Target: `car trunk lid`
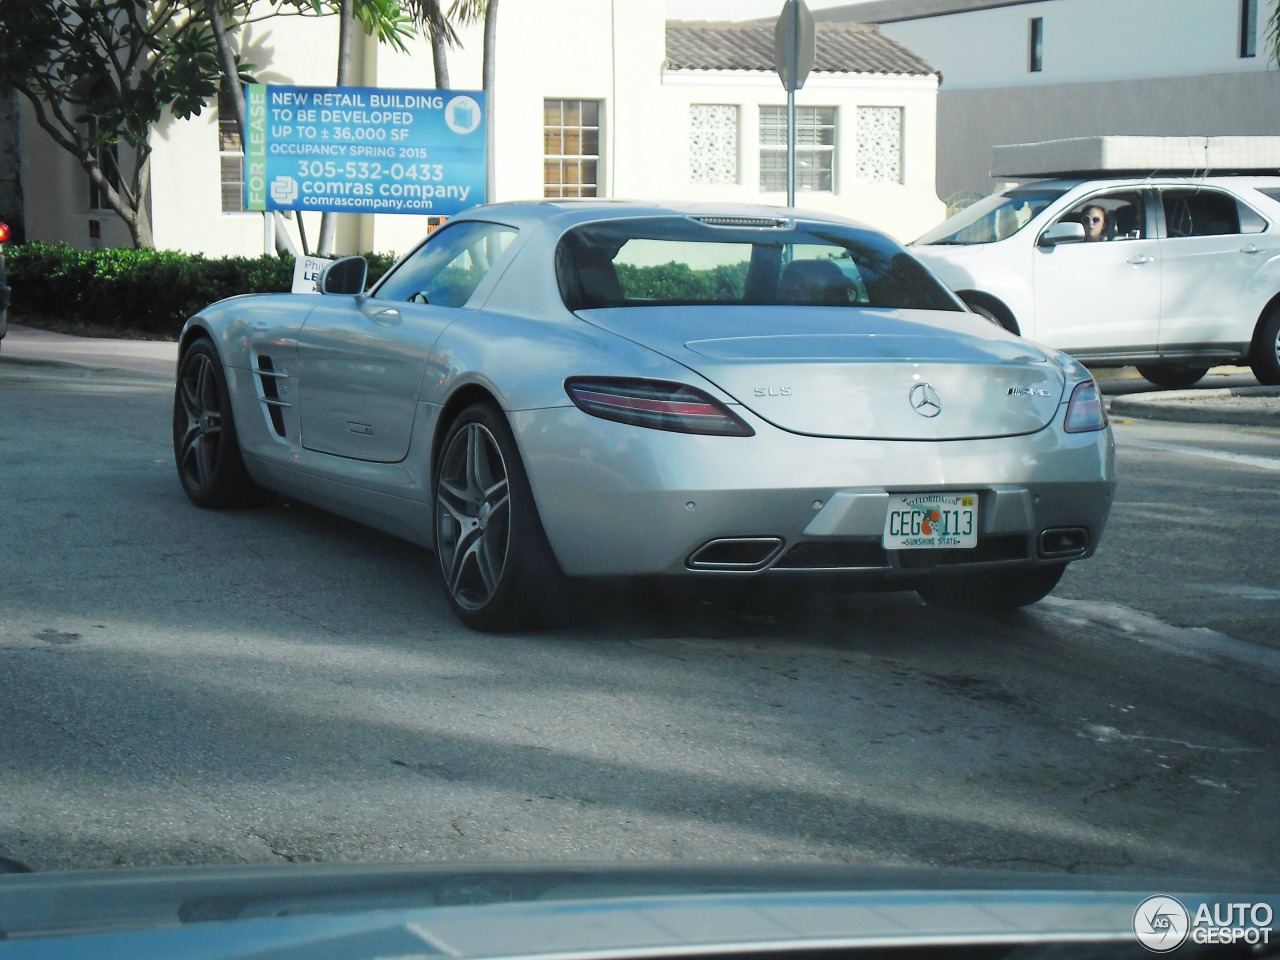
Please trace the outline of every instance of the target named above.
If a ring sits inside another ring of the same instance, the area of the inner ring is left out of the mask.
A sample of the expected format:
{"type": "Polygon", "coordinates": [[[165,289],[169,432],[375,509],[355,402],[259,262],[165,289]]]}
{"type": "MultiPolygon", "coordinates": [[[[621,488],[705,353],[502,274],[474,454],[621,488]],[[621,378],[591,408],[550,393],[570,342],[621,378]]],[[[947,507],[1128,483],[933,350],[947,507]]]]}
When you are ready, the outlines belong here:
{"type": "Polygon", "coordinates": [[[578,314],[588,322],[657,351],[705,377],[758,416],[789,432],[828,437],[906,440],[950,440],[1016,435],[1039,431],[1051,422],[1062,399],[1065,379],[1059,366],[1033,344],[1008,334],[969,313],[786,306],[785,324],[779,322],[778,307],[633,307],[582,311],[578,314]]]}

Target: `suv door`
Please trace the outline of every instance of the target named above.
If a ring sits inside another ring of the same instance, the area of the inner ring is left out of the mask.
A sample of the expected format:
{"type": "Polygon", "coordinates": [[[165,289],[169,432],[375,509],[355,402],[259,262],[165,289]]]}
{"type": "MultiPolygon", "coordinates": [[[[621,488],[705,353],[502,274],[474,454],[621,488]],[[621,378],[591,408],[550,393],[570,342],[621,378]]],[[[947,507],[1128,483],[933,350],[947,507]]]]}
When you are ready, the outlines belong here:
{"type": "Polygon", "coordinates": [[[1161,245],[1162,273],[1160,351],[1165,355],[1192,354],[1226,346],[1246,352],[1256,317],[1244,298],[1254,275],[1268,260],[1267,249],[1275,246],[1267,219],[1228,191],[1207,186],[1161,187],[1160,191],[1163,234],[1161,245]]]}
{"type": "Polygon", "coordinates": [[[1101,208],[1107,224],[1098,242],[1067,242],[1051,246],[1037,245],[1033,259],[1036,322],[1033,337],[1086,359],[1156,351],[1159,334],[1161,289],[1160,250],[1150,215],[1149,190],[1131,187],[1091,194],[1045,225],[1044,231],[1061,222],[1083,222],[1087,211],[1095,217],[1094,208],[1101,208]]]}

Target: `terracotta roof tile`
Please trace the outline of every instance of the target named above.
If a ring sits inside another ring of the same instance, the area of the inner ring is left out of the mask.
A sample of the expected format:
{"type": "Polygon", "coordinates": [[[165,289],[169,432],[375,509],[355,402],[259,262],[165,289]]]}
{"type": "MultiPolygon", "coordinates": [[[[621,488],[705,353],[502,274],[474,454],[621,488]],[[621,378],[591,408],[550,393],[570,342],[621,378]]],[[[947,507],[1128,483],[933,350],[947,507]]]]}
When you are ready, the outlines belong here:
{"type": "MultiPolygon", "coordinates": [[[[666,25],[666,67],[670,70],[719,70],[774,71],[774,23],[757,22],[668,21],[666,25]]],[[[929,75],[937,72],[927,62],[868,25],[818,22],[816,26],[816,54],[813,72],[885,75],[929,75]]]]}

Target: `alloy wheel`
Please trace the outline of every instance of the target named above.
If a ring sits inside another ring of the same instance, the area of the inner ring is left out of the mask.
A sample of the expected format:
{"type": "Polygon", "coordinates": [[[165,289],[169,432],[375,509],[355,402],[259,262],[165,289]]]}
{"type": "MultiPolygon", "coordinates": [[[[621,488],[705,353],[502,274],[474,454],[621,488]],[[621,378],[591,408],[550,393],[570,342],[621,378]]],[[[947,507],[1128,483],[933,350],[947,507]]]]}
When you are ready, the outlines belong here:
{"type": "Polygon", "coordinates": [[[500,583],[510,550],[511,503],[508,473],[498,441],[483,423],[471,422],[454,434],[444,452],[437,491],[437,550],[447,589],[456,602],[466,610],[479,610],[491,600],[500,583]]]}
{"type": "Polygon", "coordinates": [[[222,414],[217,381],[212,359],[204,352],[192,352],[184,363],[178,387],[179,417],[175,432],[177,460],[181,477],[190,490],[203,490],[214,480],[223,440],[222,414]]]}

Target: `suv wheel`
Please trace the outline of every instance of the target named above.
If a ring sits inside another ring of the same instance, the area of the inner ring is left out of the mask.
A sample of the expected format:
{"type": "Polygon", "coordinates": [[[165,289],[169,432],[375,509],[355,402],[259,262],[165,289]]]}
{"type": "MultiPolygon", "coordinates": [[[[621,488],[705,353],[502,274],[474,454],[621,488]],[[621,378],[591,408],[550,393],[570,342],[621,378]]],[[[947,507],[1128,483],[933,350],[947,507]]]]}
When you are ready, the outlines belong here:
{"type": "Polygon", "coordinates": [[[1189,387],[1200,381],[1208,371],[1208,367],[1198,367],[1163,365],[1137,365],[1137,371],[1148,381],[1157,386],[1169,389],[1179,389],[1189,387]]]}
{"type": "Polygon", "coordinates": [[[1251,369],[1261,385],[1280,385],[1280,307],[1270,313],[1262,322],[1255,337],[1250,358],[1251,369]]]}

